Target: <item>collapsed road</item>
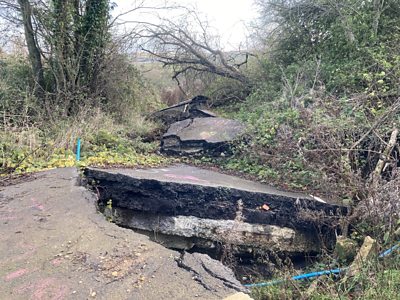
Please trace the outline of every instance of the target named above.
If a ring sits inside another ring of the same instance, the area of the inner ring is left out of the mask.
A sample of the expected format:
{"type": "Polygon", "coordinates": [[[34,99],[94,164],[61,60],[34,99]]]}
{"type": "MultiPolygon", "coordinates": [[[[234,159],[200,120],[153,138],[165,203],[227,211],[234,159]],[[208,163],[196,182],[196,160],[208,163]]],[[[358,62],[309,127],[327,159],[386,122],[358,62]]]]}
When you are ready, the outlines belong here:
{"type": "MultiPolygon", "coordinates": [[[[89,168],[85,170],[86,181],[92,184],[97,195],[78,185],[79,177],[77,170],[73,168],[59,169],[36,173],[21,182],[2,188],[0,197],[0,299],[215,299],[219,299],[244,289],[231,270],[218,261],[200,253],[178,252],[153,242],[145,235],[133,231],[151,232],[153,236],[163,236],[165,245],[178,249],[211,248],[218,244],[228,244],[236,246],[238,252],[258,249],[290,254],[302,254],[320,251],[321,238],[314,218],[306,218],[314,212],[326,223],[334,225],[345,209],[335,204],[321,202],[304,195],[282,192],[265,185],[185,165],[178,165],[159,169],[103,169],[89,168]],[[109,222],[97,209],[98,204],[108,217],[121,227],[109,222]]],[[[332,227],[326,226],[325,232],[328,237],[332,227]]]]}
{"type": "Polygon", "coordinates": [[[106,169],[86,168],[85,176],[98,193],[100,206],[106,215],[117,224],[128,228],[146,231],[158,237],[163,244],[172,248],[188,250],[193,249],[215,249],[218,245],[225,244],[233,245],[237,253],[263,251],[294,256],[319,253],[323,246],[334,245],[334,231],[340,217],[346,211],[344,207],[305,195],[280,191],[270,186],[215,172],[186,165],[176,165],[170,167],[147,169],[106,169]]]}
{"type": "Polygon", "coordinates": [[[231,270],[204,254],[184,254],[171,250],[151,241],[145,236],[117,226],[109,222],[97,210],[97,196],[78,184],[79,175],[75,167],[41,172],[31,175],[21,182],[0,189],[0,299],[26,300],[69,299],[183,299],[221,299],[244,288],[235,278],[231,270]]]}

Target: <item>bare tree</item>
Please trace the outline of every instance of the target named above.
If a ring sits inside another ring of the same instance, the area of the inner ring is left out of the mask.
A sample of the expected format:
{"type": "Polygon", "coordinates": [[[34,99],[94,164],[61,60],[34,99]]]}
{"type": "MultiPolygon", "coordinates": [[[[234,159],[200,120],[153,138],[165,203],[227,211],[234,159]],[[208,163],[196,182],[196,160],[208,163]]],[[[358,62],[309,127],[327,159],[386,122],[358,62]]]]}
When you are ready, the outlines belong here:
{"type": "Polygon", "coordinates": [[[22,21],[24,28],[25,37],[32,67],[33,75],[34,73],[35,86],[34,90],[36,95],[41,98],[43,94],[44,80],[44,75],[42,63],[41,56],[33,26],[32,21],[32,9],[31,5],[28,0],[18,0],[19,8],[22,17],[22,21]]]}
{"type": "Polygon", "coordinates": [[[153,56],[166,67],[170,67],[173,71],[173,78],[180,84],[180,78],[189,73],[204,74],[213,74],[238,81],[246,85],[250,85],[249,79],[243,71],[242,67],[247,64],[250,53],[243,52],[223,52],[219,43],[219,39],[217,35],[213,35],[211,27],[207,21],[203,19],[194,9],[184,8],[179,9],[185,13],[176,18],[164,17],[158,14],[158,22],[143,22],[139,21],[134,23],[140,26],[140,30],[135,32],[134,35],[138,40],[141,46],[141,50],[153,56]]]}

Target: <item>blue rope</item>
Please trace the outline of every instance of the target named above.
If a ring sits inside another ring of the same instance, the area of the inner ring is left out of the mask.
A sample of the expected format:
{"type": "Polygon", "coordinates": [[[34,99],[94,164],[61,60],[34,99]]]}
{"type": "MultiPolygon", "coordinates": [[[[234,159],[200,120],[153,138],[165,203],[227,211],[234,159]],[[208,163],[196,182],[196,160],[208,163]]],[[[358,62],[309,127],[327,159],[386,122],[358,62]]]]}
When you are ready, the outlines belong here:
{"type": "MultiPolygon", "coordinates": [[[[348,269],[348,267],[344,267],[346,268],[340,268],[328,270],[319,271],[315,272],[307,273],[291,277],[291,280],[300,280],[312,278],[322,276],[324,275],[339,274],[344,271],[348,269]]],[[[252,284],[245,284],[244,286],[249,288],[256,287],[263,287],[270,286],[283,283],[284,282],[285,282],[284,278],[279,280],[275,280],[267,282],[252,284]]],[[[386,250],[379,255],[380,258],[385,257],[389,255],[394,251],[398,249],[400,249],[400,240],[397,244],[390,248],[391,249],[386,250]]]]}

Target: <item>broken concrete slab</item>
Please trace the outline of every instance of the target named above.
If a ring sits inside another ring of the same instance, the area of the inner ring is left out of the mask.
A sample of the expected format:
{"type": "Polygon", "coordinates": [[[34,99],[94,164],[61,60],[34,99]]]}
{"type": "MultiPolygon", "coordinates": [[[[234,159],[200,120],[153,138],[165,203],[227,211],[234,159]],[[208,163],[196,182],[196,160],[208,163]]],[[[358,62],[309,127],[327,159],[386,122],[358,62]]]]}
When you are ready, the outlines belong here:
{"type": "Polygon", "coordinates": [[[198,248],[215,248],[217,243],[222,243],[237,246],[243,249],[256,248],[266,249],[271,252],[284,252],[293,256],[303,253],[316,253],[320,251],[320,242],[317,236],[299,231],[291,228],[283,227],[272,225],[250,224],[233,220],[215,220],[190,216],[165,216],[139,212],[125,209],[114,208],[112,218],[113,222],[124,227],[143,230],[150,232],[155,232],[170,236],[182,237],[187,239],[175,239],[173,244],[171,239],[161,241],[169,243],[169,247],[188,250],[195,246],[198,248]],[[212,241],[214,245],[204,242],[206,241],[212,241]]]}
{"type": "Polygon", "coordinates": [[[326,214],[326,218],[336,219],[346,209],[333,203],[324,203],[317,201],[306,195],[302,194],[281,191],[273,187],[240,178],[186,165],[175,165],[171,167],[143,169],[109,169],[87,168],[85,174],[89,181],[95,180],[100,196],[100,202],[112,199],[114,207],[123,208],[168,216],[194,216],[200,218],[234,220],[237,212],[237,200],[243,200],[243,221],[254,224],[261,224],[276,225],[284,227],[310,229],[311,221],[303,219],[300,212],[304,213],[304,209],[326,214]],[[261,209],[264,204],[268,204],[269,210],[261,209]]]}
{"type": "Polygon", "coordinates": [[[169,128],[167,132],[163,135],[161,149],[165,152],[172,154],[191,154],[205,152],[216,154],[220,154],[229,151],[229,144],[243,135],[246,129],[245,125],[238,121],[216,117],[206,117],[204,118],[200,118],[188,119],[174,123],[169,128]]]}
{"type": "MultiPolygon", "coordinates": [[[[263,184],[186,165],[177,165],[169,167],[150,169],[105,169],[87,168],[84,173],[90,182],[94,181],[100,196],[100,204],[104,204],[111,199],[117,222],[128,227],[155,231],[167,234],[206,239],[213,241],[223,241],[228,238],[228,243],[253,246],[285,253],[316,252],[320,250],[320,240],[316,228],[317,220],[304,218],[306,211],[319,214],[319,221],[332,224],[345,212],[344,208],[334,204],[324,203],[302,194],[284,192],[263,184]],[[240,201],[241,209],[237,208],[240,201]]],[[[333,227],[325,232],[326,237],[333,233],[333,227]]]]}
{"type": "Polygon", "coordinates": [[[190,118],[200,117],[214,117],[215,115],[209,111],[203,110],[206,106],[208,99],[207,97],[200,95],[195,97],[190,100],[181,102],[177,104],[158,111],[153,113],[151,116],[154,120],[160,121],[166,125],[170,125],[176,122],[190,118]]]}
{"type": "Polygon", "coordinates": [[[218,118],[215,114],[205,109],[208,98],[204,96],[197,96],[188,101],[185,101],[156,112],[152,114],[152,118],[162,122],[165,125],[169,126],[168,131],[163,135],[161,143],[161,150],[169,154],[182,155],[190,155],[205,152],[216,155],[226,154],[229,153],[229,143],[240,137],[245,131],[245,127],[241,122],[222,118],[218,118]]]}
{"type": "Polygon", "coordinates": [[[193,274],[193,279],[197,281],[202,285],[208,290],[215,292],[220,288],[213,286],[213,282],[208,282],[211,274],[211,278],[219,278],[222,284],[227,287],[239,291],[247,291],[244,287],[236,278],[233,272],[230,268],[226,267],[221,268],[221,264],[217,261],[213,259],[211,259],[208,255],[200,253],[190,253],[184,252],[178,260],[178,264],[180,267],[185,269],[193,274]]]}
{"type": "MultiPolygon", "coordinates": [[[[28,182],[23,182],[3,188],[0,193],[0,299],[122,299],[220,299],[237,291],[237,288],[231,288],[224,284],[225,280],[215,277],[210,273],[202,273],[203,280],[210,289],[206,289],[203,285],[193,279],[193,273],[179,266],[176,260],[181,254],[151,241],[145,236],[117,226],[107,221],[96,209],[97,197],[86,189],[77,185],[79,175],[75,168],[48,171],[31,175],[28,182]]],[[[216,262],[223,270],[227,268],[216,262]]],[[[202,265],[191,267],[201,269],[202,265]]]]}

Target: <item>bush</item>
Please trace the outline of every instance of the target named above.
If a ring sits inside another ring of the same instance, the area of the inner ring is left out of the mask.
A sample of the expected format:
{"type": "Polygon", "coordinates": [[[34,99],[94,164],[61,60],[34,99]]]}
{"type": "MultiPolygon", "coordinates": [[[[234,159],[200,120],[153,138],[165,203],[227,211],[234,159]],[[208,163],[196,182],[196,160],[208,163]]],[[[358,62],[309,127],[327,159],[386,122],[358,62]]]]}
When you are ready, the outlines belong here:
{"type": "Polygon", "coordinates": [[[2,121],[0,125],[0,129],[11,126],[28,126],[38,117],[42,115],[42,108],[30,91],[31,75],[30,67],[27,61],[22,57],[17,56],[1,55],[0,53],[0,111],[2,121]]]}

